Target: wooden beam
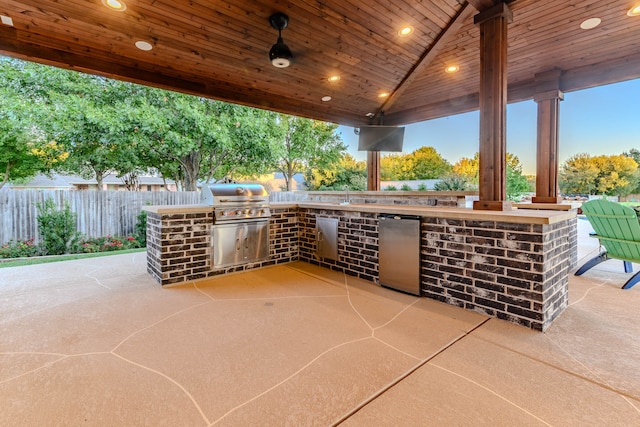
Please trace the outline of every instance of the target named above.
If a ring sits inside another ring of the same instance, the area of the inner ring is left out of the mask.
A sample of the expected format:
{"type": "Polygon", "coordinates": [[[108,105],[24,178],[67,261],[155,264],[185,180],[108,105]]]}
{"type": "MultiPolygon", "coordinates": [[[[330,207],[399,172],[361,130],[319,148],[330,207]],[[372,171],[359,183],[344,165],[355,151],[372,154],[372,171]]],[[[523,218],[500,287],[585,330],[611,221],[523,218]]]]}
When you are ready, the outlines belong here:
{"type": "Polygon", "coordinates": [[[440,53],[450,39],[455,36],[468,18],[474,13],[474,9],[467,2],[458,12],[443,31],[438,36],[432,45],[406,75],[393,92],[385,101],[379,109],[376,116],[378,116],[388,109],[392,107],[416,78],[418,78],[422,71],[428,67],[436,56],[440,53]]]}
{"type": "Polygon", "coordinates": [[[472,6],[479,12],[481,12],[494,6],[495,4],[495,0],[469,0],[466,2],[472,6]]]}
{"type": "Polygon", "coordinates": [[[480,28],[480,95],[479,99],[480,113],[479,162],[479,200],[474,203],[474,209],[493,210],[511,210],[511,203],[506,200],[506,116],[507,94],[507,47],[508,43],[507,30],[508,23],[512,20],[512,13],[506,4],[501,3],[473,17],[475,22],[480,28]]]}
{"type": "Polygon", "coordinates": [[[29,42],[29,34],[17,29],[0,25],[0,54],[28,61],[134,83],[218,100],[263,109],[304,117],[349,125],[356,127],[369,122],[367,118],[352,111],[330,111],[331,114],[320,117],[317,104],[298,101],[295,109],[287,108],[286,102],[281,102],[274,98],[274,95],[266,90],[242,87],[226,82],[201,76],[180,74],[176,75],[166,74],[167,68],[160,69],[153,64],[136,59],[134,65],[122,65],[131,63],[131,59],[111,53],[88,48],[84,54],[78,54],[29,42]]]}
{"type": "Polygon", "coordinates": [[[559,103],[563,98],[563,93],[560,89],[561,70],[555,69],[546,72],[536,74],[535,78],[537,87],[534,99],[538,106],[537,129],[536,182],[536,196],[532,198],[532,203],[560,203],[558,184],[558,151],[559,121],[559,103]]]}
{"type": "MultiPolygon", "coordinates": [[[[560,81],[560,89],[564,93],[626,81],[640,78],[640,53],[617,60],[595,64],[563,72],[560,81]]],[[[393,112],[385,111],[385,123],[389,125],[403,125],[478,110],[479,106],[479,93],[434,103],[422,107],[393,112]]],[[[534,99],[536,92],[536,84],[535,79],[516,82],[509,82],[507,103],[514,103],[534,99]]]]}
{"type": "Polygon", "coordinates": [[[380,191],[380,151],[367,151],[367,191],[380,191]]]}

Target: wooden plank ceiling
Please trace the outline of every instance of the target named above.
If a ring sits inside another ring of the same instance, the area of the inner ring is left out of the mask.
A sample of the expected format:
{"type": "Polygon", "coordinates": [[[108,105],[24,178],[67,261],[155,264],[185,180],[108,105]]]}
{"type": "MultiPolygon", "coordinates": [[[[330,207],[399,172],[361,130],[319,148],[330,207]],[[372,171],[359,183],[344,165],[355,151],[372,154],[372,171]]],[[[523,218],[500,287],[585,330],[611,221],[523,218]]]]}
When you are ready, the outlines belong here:
{"type": "MultiPolygon", "coordinates": [[[[124,0],[128,8],[121,13],[109,9],[99,0],[3,0],[0,9],[4,24],[0,25],[0,54],[242,104],[353,126],[371,123],[405,124],[477,109],[479,74],[479,30],[473,23],[473,15],[494,5],[494,0],[307,0],[303,1],[269,0],[240,1],[230,0],[124,0]],[[290,68],[272,67],[267,54],[279,35],[267,19],[275,12],[285,12],[291,20],[281,36],[294,54],[290,68]],[[151,52],[137,49],[134,44],[141,39],[153,45],[151,52]],[[415,30],[408,37],[399,36],[398,31],[409,24],[415,30]],[[458,72],[447,74],[444,67],[459,66],[458,72]],[[341,78],[334,83],[327,79],[335,74],[341,78]]],[[[531,99],[535,93],[535,74],[558,68],[562,72],[561,89],[569,91],[640,77],[640,17],[626,16],[634,0],[601,1],[516,0],[508,2],[515,18],[509,26],[509,101],[531,99]],[[592,30],[579,29],[585,18],[601,18],[601,24],[592,30]]]]}

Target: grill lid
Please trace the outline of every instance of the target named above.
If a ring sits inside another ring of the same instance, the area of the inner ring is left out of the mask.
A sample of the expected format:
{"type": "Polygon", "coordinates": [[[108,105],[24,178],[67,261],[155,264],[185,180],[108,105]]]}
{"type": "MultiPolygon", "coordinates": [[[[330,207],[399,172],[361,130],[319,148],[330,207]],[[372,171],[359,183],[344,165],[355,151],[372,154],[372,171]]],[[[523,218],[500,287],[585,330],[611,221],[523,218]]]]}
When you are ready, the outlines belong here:
{"type": "Polygon", "coordinates": [[[253,202],[268,203],[268,193],[263,185],[257,184],[237,184],[231,183],[229,184],[210,184],[202,186],[200,200],[201,204],[209,205],[213,206],[225,203],[253,202]]]}

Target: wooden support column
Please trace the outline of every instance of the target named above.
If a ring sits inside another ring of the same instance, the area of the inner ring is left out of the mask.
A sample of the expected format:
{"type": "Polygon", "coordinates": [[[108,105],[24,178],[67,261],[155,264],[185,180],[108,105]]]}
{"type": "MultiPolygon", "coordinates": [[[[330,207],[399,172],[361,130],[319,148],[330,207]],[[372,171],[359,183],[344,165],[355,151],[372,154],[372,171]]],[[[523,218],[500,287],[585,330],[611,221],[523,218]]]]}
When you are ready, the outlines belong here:
{"type": "Polygon", "coordinates": [[[367,151],[367,191],[380,191],[380,151],[367,151]]]}
{"type": "Polygon", "coordinates": [[[480,27],[480,88],[479,92],[480,122],[479,161],[479,200],[474,202],[474,209],[483,210],[512,210],[511,202],[506,201],[506,115],[507,93],[507,26],[512,20],[512,14],[508,6],[502,2],[495,6],[475,16],[474,23],[480,27]]]}
{"type": "Polygon", "coordinates": [[[536,74],[536,92],[534,99],[538,106],[537,115],[537,140],[536,173],[536,196],[532,198],[532,203],[560,203],[562,199],[559,195],[558,184],[559,103],[565,97],[560,88],[560,82],[561,70],[555,69],[547,72],[536,74]]]}

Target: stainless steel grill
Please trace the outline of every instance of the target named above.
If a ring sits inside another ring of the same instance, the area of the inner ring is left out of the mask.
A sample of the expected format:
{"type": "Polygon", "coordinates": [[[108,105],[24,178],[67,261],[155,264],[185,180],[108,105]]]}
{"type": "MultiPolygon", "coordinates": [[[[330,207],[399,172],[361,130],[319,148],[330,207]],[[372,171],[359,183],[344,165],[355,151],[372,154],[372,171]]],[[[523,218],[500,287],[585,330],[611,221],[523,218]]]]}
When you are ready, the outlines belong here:
{"type": "Polygon", "coordinates": [[[254,220],[267,219],[270,217],[269,196],[264,186],[257,184],[211,184],[202,187],[200,200],[202,204],[214,206],[214,223],[244,220],[254,220]]]}
{"type": "Polygon", "coordinates": [[[202,187],[200,203],[214,207],[214,220],[211,237],[212,252],[211,259],[213,268],[217,269],[267,259],[269,255],[269,240],[268,225],[271,214],[269,206],[269,197],[265,188],[258,184],[212,184],[202,187]]]}

